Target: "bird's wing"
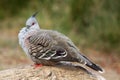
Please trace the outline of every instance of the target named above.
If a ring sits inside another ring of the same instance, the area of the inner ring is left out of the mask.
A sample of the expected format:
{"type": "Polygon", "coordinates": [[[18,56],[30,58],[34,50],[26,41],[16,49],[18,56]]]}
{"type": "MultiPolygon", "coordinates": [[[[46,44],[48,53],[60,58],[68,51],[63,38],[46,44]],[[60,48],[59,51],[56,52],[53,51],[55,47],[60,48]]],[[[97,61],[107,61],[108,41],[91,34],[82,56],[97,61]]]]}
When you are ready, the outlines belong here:
{"type": "MultiPolygon", "coordinates": [[[[104,72],[104,71],[101,67],[94,63],[84,55],[79,51],[79,50],[69,38],[64,35],[60,33],[58,33],[59,35],[58,36],[62,38],[61,41],[64,41],[67,45],[68,43],[67,48],[69,48],[69,53],[68,51],[69,55],[71,52],[71,56],[76,59],[76,61],[80,62],[80,63],[84,64],[89,67],[95,70],[100,72],[104,72]]],[[[59,38],[58,37],[58,39],[59,39],[59,38]]]]}
{"type": "Polygon", "coordinates": [[[78,62],[79,61],[80,63],[82,63],[82,64],[88,64],[90,65],[92,64],[91,61],[84,56],[74,44],[74,43],[66,36],[64,34],[56,32],[53,33],[54,36],[54,33],[56,33],[55,36],[58,37],[56,38],[56,41],[59,41],[59,43],[65,43],[60,46],[65,48],[66,47],[68,50],[67,51],[72,56],[72,58],[76,58],[78,62]],[[63,45],[66,44],[66,45],[63,45]],[[56,36],[57,35],[57,36],[56,36]]]}
{"type": "MultiPolygon", "coordinates": [[[[66,36],[63,34],[56,31],[49,31],[52,36],[55,40],[56,41],[59,43],[56,45],[62,48],[65,48],[63,49],[67,51],[65,52],[69,53],[67,55],[69,56],[66,58],[70,58],[67,60],[72,61],[73,60],[74,61],[78,61],[83,64],[87,64],[91,65],[91,61],[89,60],[85,57],[84,56],[74,44],[71,40],[72,39],[70,39],[66,36]]],[[[56,46],[55,45],[55,47],[56,47],[56,46]]]]}
{"type": "Polygon", "coordinates": [[[57,41],[53,40],[53,38],[47,33],[40,33],[42,34],[38,34],[30,36],[29,39],[30,46],[29,51],[30,55],[36,58],[37,59],[42,59],[54,61],[58,61],[63,59],[64,58],[68,55],[66,50],[60,46],[57,45],[56,47],[57,41]]]}
{"type": "Polygon", "coordinates": [[[50,33],[49,32],[47,33],[43,33],[34,35],[30,37],[29,38],[29,43],[31,44],[29,50],[30,55],[33,57],[34,57],[39,60],[44,59],[44,60],[57,61],[57,62],[62,61],[77,61],[88,66],[89,67],[97,71],[101,71],[101,72],[103,71],[102,68],[101,68],[97,65],[95,64],[91,61],[85,56],[79,52],[79,51],[69,38],[66,37],[66,36],[59,34],[55,32],[54,34],[54,32],[50,33]]]}

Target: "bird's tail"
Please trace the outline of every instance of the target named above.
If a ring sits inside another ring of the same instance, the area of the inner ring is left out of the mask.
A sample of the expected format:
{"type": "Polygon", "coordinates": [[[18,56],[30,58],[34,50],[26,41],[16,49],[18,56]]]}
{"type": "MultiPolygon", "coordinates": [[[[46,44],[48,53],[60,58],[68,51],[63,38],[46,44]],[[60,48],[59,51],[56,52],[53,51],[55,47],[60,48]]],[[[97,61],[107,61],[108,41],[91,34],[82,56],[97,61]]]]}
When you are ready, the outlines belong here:
{"type": "Polygon", "coordinates": [[[104,71],[101,67],[89,60],[87,57],[83,56],[84,58],[90,62],[90,64],[88,63],[86,63],[86,67],[87,66],[91,68],[96,71],[100,72],[101,73],[105,72],[104,71]]]}
{"type": "Polygon", "coordinates": [[[99,72],[102,73],[105,71],[99,66],[93,63],[91,65],[87,64],[86,65],[94,70],[99,72]]]}

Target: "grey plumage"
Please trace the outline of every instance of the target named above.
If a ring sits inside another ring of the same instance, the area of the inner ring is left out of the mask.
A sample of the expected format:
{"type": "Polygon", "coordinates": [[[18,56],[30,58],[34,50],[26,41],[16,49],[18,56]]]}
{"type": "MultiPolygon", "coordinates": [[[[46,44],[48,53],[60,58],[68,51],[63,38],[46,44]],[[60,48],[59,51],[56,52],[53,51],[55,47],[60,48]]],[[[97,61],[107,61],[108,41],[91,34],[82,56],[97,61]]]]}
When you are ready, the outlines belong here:
{"type": "MultiPolygon", "coordinates": [[[[20,44],[24,50],[30,57],[35,63],[39,64],[43,63],[41,64],[48,65],[54,65],[60,62],[60,61],[64,61],[77,62],[85,65],[97,71],[102,71],[100,72],[104,71],[97,65],[92,62],[86,57],[82,54],[81,53],[79,50],[69,38],[62,34],[56,31],[50,30],[46,30],[40,29],[38,24],[35,20],[30,18],[26,23],[27,26],[30,26],[26,28],[26,32],[22,33],[22,30],[19,35],[19,40],[20,44]],[[36,22],[36,25],[32,25],[31,21],[32,19],[35,24],[36,22]],[[23,36],[24,33],[24,38],[23,40],[21,39],[23,36]]],[[[31,17],[33,18],[33,16],[31,17]]]]}
{"type": "MultiPolygon", "coordinates": [[[[68,40],[70,40],[66,37],[60,36],[61,34],[55,31],[47,30],[42,30],[38,31],[35,35],[31,35],[28,39],[30,44],[29,45],[29,52],[31,55],[31,57],[35,57],[35,60],[36,58],[38,62],[36,63],[39,63],[39,60],[47,60],[51,62],[56,63],[56,62],[64,60],[65,61],[72,61],[74,60],[73,56],[72,58],[70,54],[68,54],[69,49],[68,46],[69,45],[65,42],[64,41],[65,37],[67,41],[68,40]]],[[[46,65],[50,65],[52,64],[48,64],[46,65]]],[[[44,61],[43,64],[45,64],[44,61]]]]}

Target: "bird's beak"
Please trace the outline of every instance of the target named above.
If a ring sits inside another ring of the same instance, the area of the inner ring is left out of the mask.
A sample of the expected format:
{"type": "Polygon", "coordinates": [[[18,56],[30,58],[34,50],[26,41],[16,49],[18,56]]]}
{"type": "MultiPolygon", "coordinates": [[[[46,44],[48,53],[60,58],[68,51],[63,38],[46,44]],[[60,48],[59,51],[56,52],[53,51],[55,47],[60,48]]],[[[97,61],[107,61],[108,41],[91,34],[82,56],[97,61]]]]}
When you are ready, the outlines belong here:
{"type": "Polygon", "coordinates": [[[31,16],[34,17],[40,12],[38,11],[36,12],[31,16]]]}

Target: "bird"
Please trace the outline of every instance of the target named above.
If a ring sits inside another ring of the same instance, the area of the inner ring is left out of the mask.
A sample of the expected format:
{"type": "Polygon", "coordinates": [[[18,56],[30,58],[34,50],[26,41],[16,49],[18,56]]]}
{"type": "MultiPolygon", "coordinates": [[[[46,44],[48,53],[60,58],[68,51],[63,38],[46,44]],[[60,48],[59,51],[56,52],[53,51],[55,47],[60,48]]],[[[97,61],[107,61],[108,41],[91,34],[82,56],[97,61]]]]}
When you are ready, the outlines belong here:
{"type": "Polygon", "coordinates": [[[75,45],[70,38],[69,38],[63,34],[57,31],[53,30],[51,30],[41,29],[38,22],[36,18],[36,16],[38,13],[39,12],[35,12],[30,18],[28,18],[26,22],[26,26],[22,28],[18,34],[19,43],[22,48],[28,57],[36,64],[40,64],[48,66],[52,66],[57,64],[58,63],[62,61],[69,62],[76,62],[80,64],[84,65],[94,70],[99,72],[103,72],[104,70],[98,65],[93,62],[84,55],[80,51],[75,45]]]}

